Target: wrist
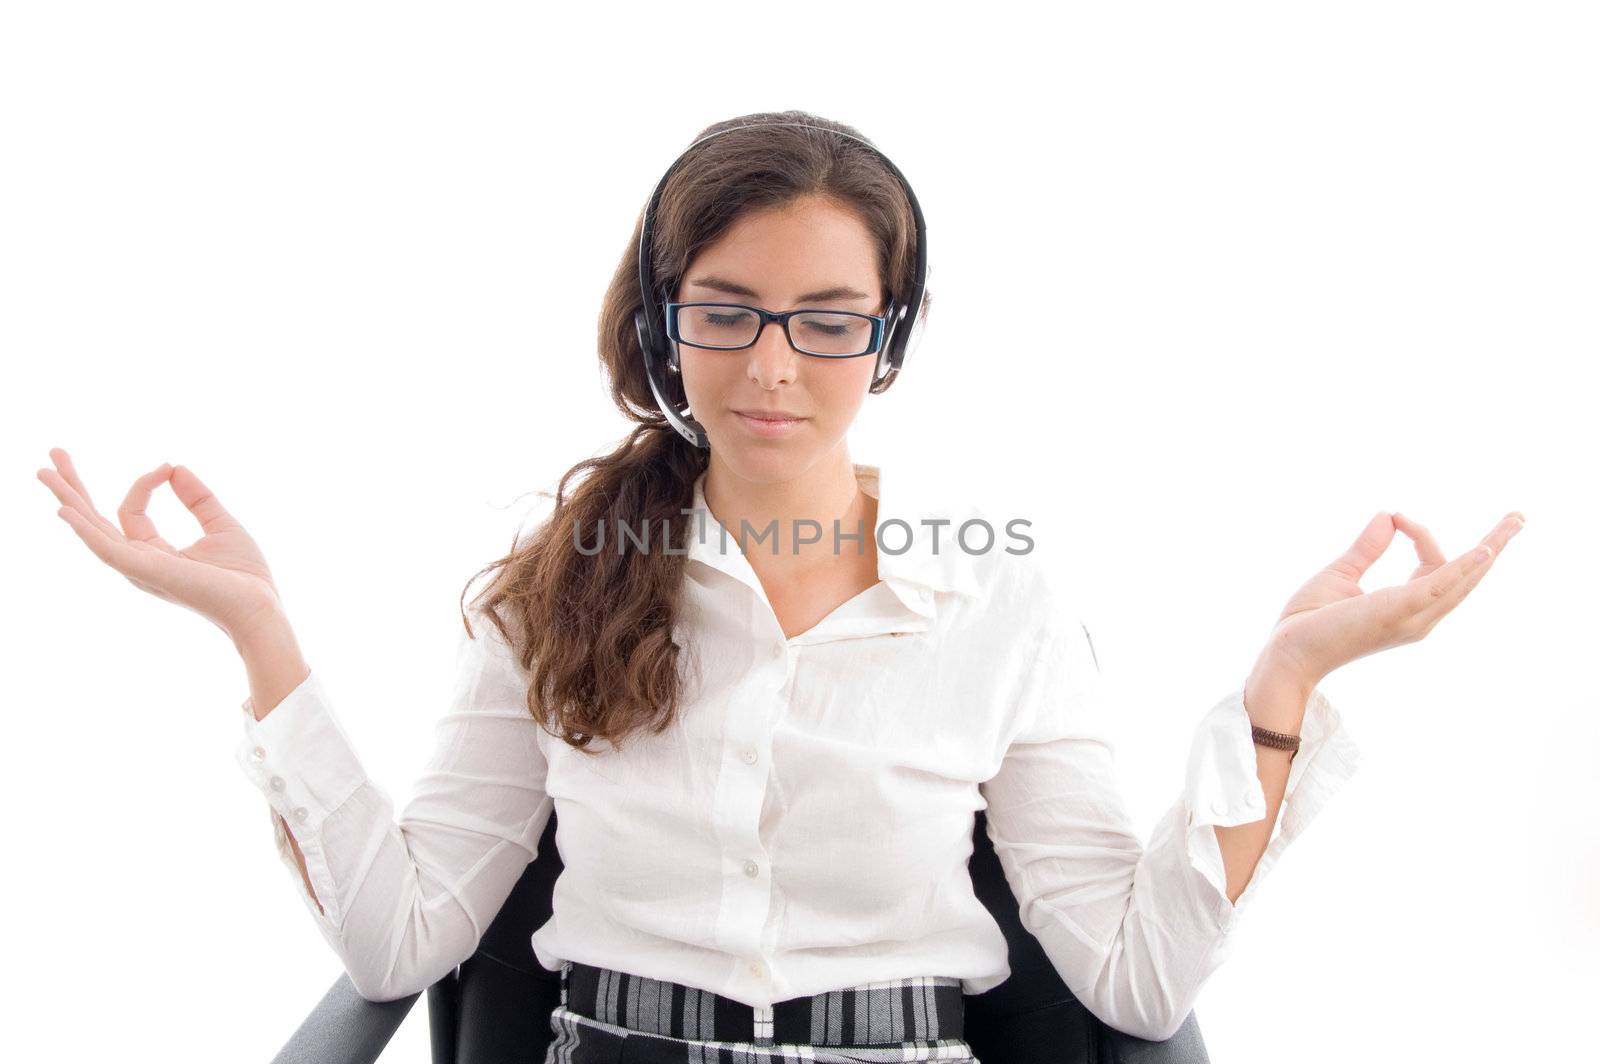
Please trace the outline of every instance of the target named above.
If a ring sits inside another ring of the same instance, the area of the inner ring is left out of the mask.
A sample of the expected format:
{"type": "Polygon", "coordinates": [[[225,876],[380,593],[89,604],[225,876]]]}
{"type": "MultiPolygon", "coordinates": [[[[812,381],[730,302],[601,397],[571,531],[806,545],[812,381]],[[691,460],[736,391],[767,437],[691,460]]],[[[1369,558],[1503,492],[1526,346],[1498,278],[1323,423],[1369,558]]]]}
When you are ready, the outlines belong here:
{"type": "Polygon", "coordinates": [[[1244,697],[1246,711],[1253,724],[1280,733],[1298,736],[1309,698],[1318,681],[1307,676],[1273,647],[1269,646],[1258,659],[1245,682],[1244,697]]]}
{"type": "Polygon", "coordinates": [[[309,670],[287,618],[280,616],[264,619],[241,636],[235,644],[246,670],[250,693],[249,708],[257,721],[262,720],[308,677],[309,670]]]}
{"type": "Polygon", "coordinates": [[[238,652],[243,656],[252,649],[280,646],[286,641],[286,636],[292,639],[292,629],[287,616],[276,600],[264,602],[254,608],[244,612],[241,618],[236,620],[224,629],[238,652]]]}

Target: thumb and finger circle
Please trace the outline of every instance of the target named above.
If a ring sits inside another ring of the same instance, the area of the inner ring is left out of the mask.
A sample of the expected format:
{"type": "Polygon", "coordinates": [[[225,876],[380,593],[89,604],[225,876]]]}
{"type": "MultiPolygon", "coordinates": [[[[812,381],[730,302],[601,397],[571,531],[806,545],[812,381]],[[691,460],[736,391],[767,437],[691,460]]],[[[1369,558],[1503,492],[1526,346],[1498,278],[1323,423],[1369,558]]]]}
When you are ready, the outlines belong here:
{"type": "Polygon", "coordinates": [[[1391,515],[1396,527],[1413,540],[1418,559],[1426,572],[1431,572],[1448,563],[1444,555],[1433,536],[1426,527],[1398,512],[1391,515]]]}
{"type": "Polygon", "coordinates": [[[162,538],[147,512],[147,507],[155,488],[170,478],[172,467],[165,463],[156,469],[143,475],[135,480],[117,512],[120,524],[128,539],[147,543],[170,554],[177,554],[176,550],[162,538]]]}
{"type": "Polygon", "coordinates": [[[204,533],[209,534],[230,530],[236,530],[241,527],[202,480],[185,465],[172,466],[171,483],[175,494],[197,519],[204,533]]]}

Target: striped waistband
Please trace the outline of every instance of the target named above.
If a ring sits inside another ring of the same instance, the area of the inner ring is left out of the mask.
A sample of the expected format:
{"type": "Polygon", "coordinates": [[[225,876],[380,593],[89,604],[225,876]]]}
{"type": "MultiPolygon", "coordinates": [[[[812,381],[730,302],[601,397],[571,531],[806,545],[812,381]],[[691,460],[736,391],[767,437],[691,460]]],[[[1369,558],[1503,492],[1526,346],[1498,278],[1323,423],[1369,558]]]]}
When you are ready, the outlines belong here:
{"type": "Polygon", "coordinates": [[[917,1041],[963,1038],[964,1002],[962,981],[955,977],[929,976],[877,982],[774,1003],[771,1007],[752,1006],[707,990],[567,960],[562,969],[563,1005],[577,1014],[640,1032],[682,1039],[746,1042],[757,1044],[808,1044],[834,1046],[872,1046],[917,1041]]]}

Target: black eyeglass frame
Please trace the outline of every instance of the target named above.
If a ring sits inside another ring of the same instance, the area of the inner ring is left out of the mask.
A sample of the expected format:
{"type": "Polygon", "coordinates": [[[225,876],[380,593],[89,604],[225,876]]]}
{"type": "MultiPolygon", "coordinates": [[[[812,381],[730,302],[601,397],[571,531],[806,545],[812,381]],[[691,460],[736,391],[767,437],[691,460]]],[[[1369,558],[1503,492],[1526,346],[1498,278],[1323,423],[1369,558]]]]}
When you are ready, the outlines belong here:
{"type": "Polygon", "coordinates": [[[793,350],[809,357],[833,359],[857,358],[877,354],[881,346],[887,320],[894,314],[895,304],[891,298],[883,316],[825,308],[800,308],[786,312],[774,312],[750,305],[718,301],[669,302],[664,305],[667,335],[670,341],[701,349],[720,351],[735,351],[748,349],[758,342],[767,324],[771,322],[781,323],[785,336],[793,350]],[[872,334],[867,351],[850,354],[826,354],[804,350],[794,341],[789,323],[792,317],[808,313],[844,315],[868,319],[872,324],[872,334]],[[682,339],[678,325],[678,312],[682,307],[713,306],[736,308],[749,311],[758,316],[759,324],[753,339],[746,344],[735,346],[708,345],[682,339]]]}

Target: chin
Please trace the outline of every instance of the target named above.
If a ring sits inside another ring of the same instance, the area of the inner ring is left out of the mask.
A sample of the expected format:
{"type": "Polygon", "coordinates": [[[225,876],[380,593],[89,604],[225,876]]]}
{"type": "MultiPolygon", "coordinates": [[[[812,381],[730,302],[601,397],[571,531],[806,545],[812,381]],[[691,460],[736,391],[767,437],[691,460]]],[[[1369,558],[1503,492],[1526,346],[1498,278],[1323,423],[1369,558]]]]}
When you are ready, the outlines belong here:
{"type": "Polygon", "coordinates": [[[757,482],[777,482],[791,478],[817,460],[826,449],[818,446],[814,438],[807,438],[804,430],[782,439],[754,439],[736,430],[711,441],[712,450],[720,454],[727,465],[742,478],[757,482]]]}

